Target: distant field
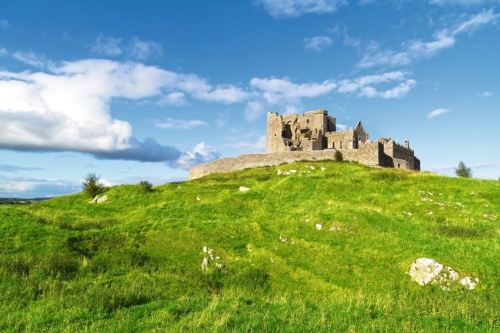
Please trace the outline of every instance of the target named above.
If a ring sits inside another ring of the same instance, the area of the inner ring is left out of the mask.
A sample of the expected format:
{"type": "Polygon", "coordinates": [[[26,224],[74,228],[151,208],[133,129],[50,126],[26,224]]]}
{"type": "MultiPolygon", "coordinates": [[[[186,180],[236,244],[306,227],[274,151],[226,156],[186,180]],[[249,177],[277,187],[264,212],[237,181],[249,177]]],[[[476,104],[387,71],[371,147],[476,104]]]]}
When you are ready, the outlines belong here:
{"type": "Polygon", "coordinates": [[[154,193],[141,193],[139,185],[118,186],[107,189],[108,200],[99,204],[88,204],[90,199],[81,193],[27,205],[0,205],[0,331],[11,332],[232,332],[500,332],[500,181],[449,178],[433,174],[374,168],[351,163],[325,161],[300,163],[208,176],[197,180],[154,187],[154,193]],[[456,285],[446,292],[433,285],[421,287],[406,274],[413,260],[422,256],[433,258],[465,275],[479,277],[481,281],[476,290],[470,291],[456,285]],[[222,258],[210,262],[206,272],[201,267],[204,246],[214,249],[213,254],[222,258]],[[240,185],[251,189],[240,193],[240,185]],[[216,268],[215,262],[225,265],[223,269],[216,268]]]}

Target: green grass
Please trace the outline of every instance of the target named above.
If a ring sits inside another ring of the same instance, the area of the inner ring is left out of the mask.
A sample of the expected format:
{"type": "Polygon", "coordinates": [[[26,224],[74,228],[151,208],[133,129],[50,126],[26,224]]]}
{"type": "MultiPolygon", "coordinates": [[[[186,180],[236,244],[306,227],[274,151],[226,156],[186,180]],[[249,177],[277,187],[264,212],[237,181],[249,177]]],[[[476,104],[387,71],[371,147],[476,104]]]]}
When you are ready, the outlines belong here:
{"type": "Polygon", "coordinates": [[[0,331],[11,332],[138,332],[191,332],[195,331],[228,332],[489,332],[500,331],[500,182],[442,177],[432,174],[373,168],[346,162],[302,162],[293,164],[208,176],[197,180],[154,187],[152,193],[143,193],[139,184],[107,188],[108,201],[91,205],[82,193],[28,205],[0,205],[0,331]],[[482,279],[476,290],[469,291],[457,286],[446,292],[433,285],[421,287],[406,274],[413,260],[424,255],[465,274],[482,279]],[[226,267],[219,271],[211,261],[208,271],[202,271],[203,246],[210,246],[226,267]],[[298,171],[294,174],[277,176],[277,169],[298,171]],[[240,185],[252,188],[247,192],[238,192],[240,185]],[[322,224],[322,230],[316,230],[315,224],[322,224]]]}

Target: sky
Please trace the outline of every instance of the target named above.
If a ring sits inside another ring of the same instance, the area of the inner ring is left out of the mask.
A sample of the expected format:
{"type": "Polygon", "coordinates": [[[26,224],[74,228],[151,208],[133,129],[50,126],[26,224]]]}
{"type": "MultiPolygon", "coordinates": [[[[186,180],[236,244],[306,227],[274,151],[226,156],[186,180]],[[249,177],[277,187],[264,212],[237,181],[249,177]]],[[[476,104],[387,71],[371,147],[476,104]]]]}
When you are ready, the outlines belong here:
{"type": "Polygon", "coordinates": [[[460,160],[473,170],[475,178],[498,180],[500,176],[500,149],[497,144],[500,120],[500,0],[253,0],[113,1],[20,0],[0,2],[0,197],[34,198],[62,195],[81,191],[84,176],[95,172],[105,185],[134,184],[146,179],[155,185],[187,179],[189,167],[219,158],[265,152],[267,111],[287,114],[325,108],[337,120],[338,129],[348,129],[361,120],[372,141],[382,136],[402,143],[407,140],[421,162],[421,169],[452,177],[460,160]]]}

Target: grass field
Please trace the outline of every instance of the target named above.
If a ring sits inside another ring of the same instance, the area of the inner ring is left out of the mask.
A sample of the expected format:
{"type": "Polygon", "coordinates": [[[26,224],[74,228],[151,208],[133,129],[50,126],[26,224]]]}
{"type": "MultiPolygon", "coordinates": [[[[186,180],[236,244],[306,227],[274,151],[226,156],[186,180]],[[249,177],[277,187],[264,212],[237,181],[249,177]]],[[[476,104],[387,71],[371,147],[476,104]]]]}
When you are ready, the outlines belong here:
{"type": "Polygon", "coordinates": [[[83,192],[29,205],[0,205],[0,331],[11,332],[166,332],[500,332],[500,181],[450,178],[432,174],[372,168],[352,163],[326,162],[305,162],[210,176],[193,181],[156,186],[153,193],[141,193],[139,185],[118,186],[106,189],[109,200],[99,204],[89,204],[83,192]],[[456,284],[447,292],[434,285],[421,287],[406,274],[413,260],[423,256],[433,258],[465,275],[478,277],[481,281],[475,290],[469,291],[456,284]],[[201,267],[204,246],[210,247],[222,259],[211,261],[206,272],[201,267]],[[276,175],[278,171],[298,170],[290,175],[276,175]],[[215,267],[216,262],[226,265],[222,270],[215,267]],[[240,185],[251,189],[240,193],[240,185]]]}

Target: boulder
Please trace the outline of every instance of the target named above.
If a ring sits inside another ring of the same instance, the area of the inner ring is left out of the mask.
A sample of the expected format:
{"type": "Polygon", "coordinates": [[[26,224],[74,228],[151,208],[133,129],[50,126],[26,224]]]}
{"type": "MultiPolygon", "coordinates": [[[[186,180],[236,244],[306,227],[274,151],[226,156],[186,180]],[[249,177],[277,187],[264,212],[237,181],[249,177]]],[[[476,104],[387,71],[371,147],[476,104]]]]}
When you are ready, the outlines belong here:
{"type": "MultiPolygon", "coordinates": [[[[412,264],[408,273],[414,281],[418,283],[422,286],[429,284],[433,284],[438,285],[441,289],[446,290],[450,289],[451,284],[459,280],[459,273],[455,271],[452,267],[443,265],[434,260],[434,259],[422,257],[415,260],[412,264]]],[[[474,289],[479,281],[479,279],[477,278],[466,277],[459,281],[460,284],[470,290],[474,289]]]]}

